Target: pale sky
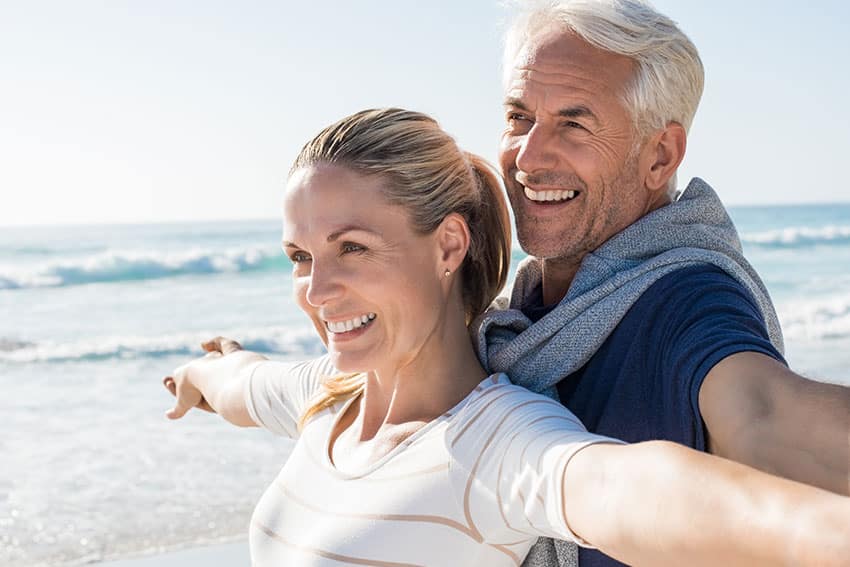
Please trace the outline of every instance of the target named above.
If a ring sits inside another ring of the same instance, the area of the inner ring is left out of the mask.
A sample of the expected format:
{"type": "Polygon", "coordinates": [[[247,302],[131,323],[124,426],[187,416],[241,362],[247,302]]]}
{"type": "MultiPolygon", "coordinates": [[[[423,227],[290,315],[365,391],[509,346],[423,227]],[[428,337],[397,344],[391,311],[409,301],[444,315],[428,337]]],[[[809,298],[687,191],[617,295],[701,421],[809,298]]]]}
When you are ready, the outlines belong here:
{"type": "MultiPolygon", "coordinates": [[[[467,148],[494,160],[502,125],[500,76],[501,34],[506,12],[497,0],[221,1],[155,0],[0,0],[0,225],[149,222],[277,217],[284,176],[301,145],[327,124],[361,108],[394,105],[431,113],[467,148]]],[[[850,43],[848,3],[836,1],[657,0],[654,5],[677,21],[696,43],[706,68],[706,90],[691,133],[680,181],[698,174],[714,186],[727,204],[766,204],[850,201],[846,170],[850,145],[850,43]]]]}

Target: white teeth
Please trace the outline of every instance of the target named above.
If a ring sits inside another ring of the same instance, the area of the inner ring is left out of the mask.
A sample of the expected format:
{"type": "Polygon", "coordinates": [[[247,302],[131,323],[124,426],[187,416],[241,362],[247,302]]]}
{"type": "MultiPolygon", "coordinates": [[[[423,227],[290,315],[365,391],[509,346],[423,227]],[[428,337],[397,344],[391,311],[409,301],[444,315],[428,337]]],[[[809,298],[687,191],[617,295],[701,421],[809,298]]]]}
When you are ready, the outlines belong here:
{"type": "Polygon", "coordinates": [[[346,321],[332,322],[326,321],[325,324],[328,330],[333,333],[344,333],[355,329],[365,325],[375,319],[376,315],[373,313],[369,313],[351,319],[346,321]]]}
{"type": "Polygon", "coordinates": [[[526,187],[524,190],[525,196],[531,200],[539,202],[550,201],[559,201],[568,200],[574,198],[576,194],[576,191],[558,190],[534,191],[526,187]]]}

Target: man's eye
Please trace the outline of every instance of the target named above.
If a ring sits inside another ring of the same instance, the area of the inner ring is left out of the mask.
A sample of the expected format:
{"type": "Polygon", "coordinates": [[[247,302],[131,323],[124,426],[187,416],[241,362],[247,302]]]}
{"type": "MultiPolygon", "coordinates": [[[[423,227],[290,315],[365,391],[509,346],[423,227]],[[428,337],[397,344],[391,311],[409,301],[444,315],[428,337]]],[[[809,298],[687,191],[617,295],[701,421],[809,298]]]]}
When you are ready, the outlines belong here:
{"type": "Polygon", "coordinates": [[[568,121],[563,124],[568,128],[586,130],[586,128],[581,124],[577,122],[573,121],[568,121]]]}
{"type": "Polygon", "coordinates": [[[342,246],[342,253],[347,253],[360,252],[365,251],[365,247],[354,243],[344,243],[342,246]]]}
{"type": "Polygon", "coordinates": [[[529,131],[532,126],[532,122],[526,115],[518,113],[512,112],[506,115],[507,131],[512,134],[523,134],[529,131]]]}

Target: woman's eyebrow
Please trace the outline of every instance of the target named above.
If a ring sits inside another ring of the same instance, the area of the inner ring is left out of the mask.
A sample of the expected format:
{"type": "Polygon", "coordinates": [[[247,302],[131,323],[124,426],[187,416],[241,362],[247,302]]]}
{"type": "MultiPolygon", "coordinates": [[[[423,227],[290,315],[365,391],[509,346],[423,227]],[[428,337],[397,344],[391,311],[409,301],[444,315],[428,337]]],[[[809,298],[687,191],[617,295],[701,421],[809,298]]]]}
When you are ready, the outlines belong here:
{"type": "MultiPolygon", "coordinates": [[[[334,242],[344,235],[350,232],[362,232],[375,237],[382,238],[382,234],[371,229],[355,225],[350,225],[341,228],[329,234],[326,240],[328,242],[334,242]]],[[[282,240],[282,248],[302,248],[297,244],[287,240],[282,240]]]]}
{"type": "Polygon", "coordinates": [[[371,229],[355,225],[349,225],[332,232],[327,238],[327,242],[334,242],[347,233],[352,232],[363,232],[375,237],[382,237],[382,234],[371,229]]]}

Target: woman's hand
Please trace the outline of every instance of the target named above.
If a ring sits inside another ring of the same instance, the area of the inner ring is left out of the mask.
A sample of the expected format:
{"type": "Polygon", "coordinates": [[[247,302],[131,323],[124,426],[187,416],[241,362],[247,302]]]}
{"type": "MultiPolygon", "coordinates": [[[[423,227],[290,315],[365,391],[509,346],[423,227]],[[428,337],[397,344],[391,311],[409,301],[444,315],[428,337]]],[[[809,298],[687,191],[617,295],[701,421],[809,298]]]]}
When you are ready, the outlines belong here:
{"type": "Polygon", "coordinates": [[[227,420],[240,425],[252,425],[242,398],[242,378],[245,370],[254,363],[266,360],[262,355],[243,350],[239,342],[223,337],[217,337],[201,345],[208,354],[179,367],[163,379],[163,384],[176,399],[175,406],[165,414],[170,419],[179,419],[194,407],[210,412],[219,413],[227,420]]]}

